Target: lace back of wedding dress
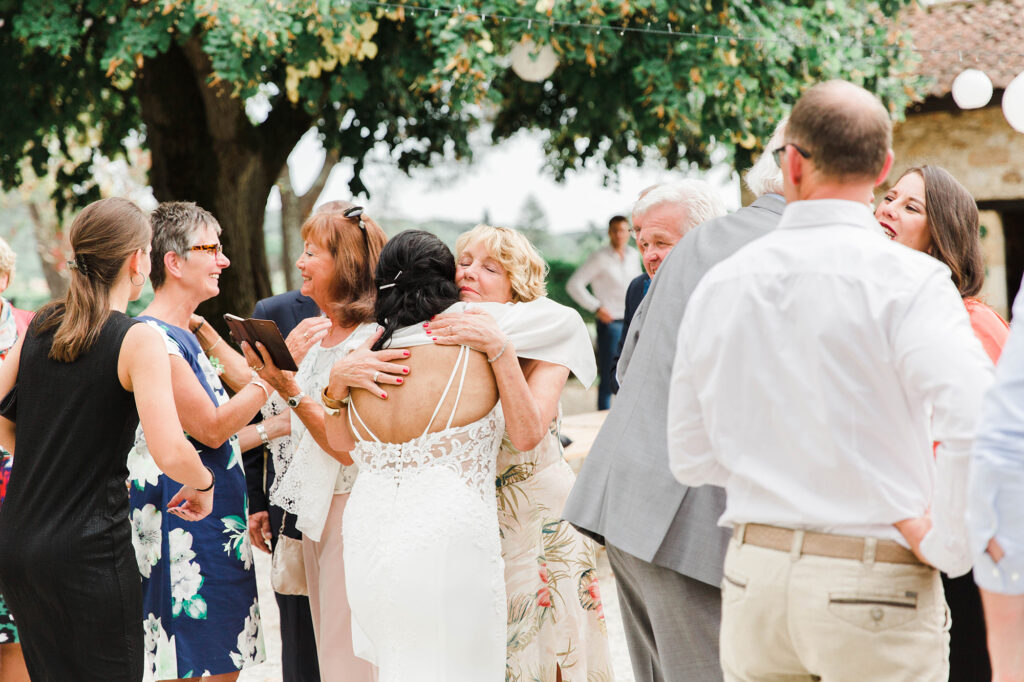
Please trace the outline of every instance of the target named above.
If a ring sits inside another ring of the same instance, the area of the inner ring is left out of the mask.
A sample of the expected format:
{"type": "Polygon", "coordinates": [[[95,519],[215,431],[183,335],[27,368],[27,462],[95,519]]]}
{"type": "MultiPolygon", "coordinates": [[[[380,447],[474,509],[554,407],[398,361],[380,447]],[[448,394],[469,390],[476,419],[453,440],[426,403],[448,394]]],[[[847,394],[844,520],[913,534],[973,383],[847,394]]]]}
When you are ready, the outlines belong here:
{"type": "Polygon", "coordinates": [[[480,494],[485,500],[494,495],[495,453],[503,431],[503,421],[498,404],[482,419],[461,427],[451,428],[459,403],[468,366],[468,347],[462,346],[445,388],[426,427],[419,437],[404,443],[383,443],[366,425],[353,404],[348,409],[350,426],[358,441],[352,455],[362,471],[371,471],[391,477],[397,483],[414,471],[430,467],[444,467],[459,475],[465,484],[480,494]],[[449,394],[456,375],[460,377],[456,395],[445,429],[433,433],[429,431],[449,394]],[[352,418],[369,435],[372,440],[361,439],[352,418]]]}
{"type": "MultiPolygon", "coordinates": [[[[441,408],[437,408],[422,435],[404,443],[382,443],[367,427],[352,404],[348,416],[359,423],[372,440],[359,440],[351,453],[360,470],[347,505],[343,524],[346,584],[353,615],[353,641],[356,654],[379,665],[380,682],[482,682],[504,679],[506,638],[506,601],[494,486],[496,458],[505,424],[499,402],[486,416],[465,426],[451,427],[451,416],[444,430],[428,433],[441,408]]],[[[462,371],[452,415],[457,407],[469,351],[463,347],[439,405],[443,404],[461,367],[462,371]]]]}

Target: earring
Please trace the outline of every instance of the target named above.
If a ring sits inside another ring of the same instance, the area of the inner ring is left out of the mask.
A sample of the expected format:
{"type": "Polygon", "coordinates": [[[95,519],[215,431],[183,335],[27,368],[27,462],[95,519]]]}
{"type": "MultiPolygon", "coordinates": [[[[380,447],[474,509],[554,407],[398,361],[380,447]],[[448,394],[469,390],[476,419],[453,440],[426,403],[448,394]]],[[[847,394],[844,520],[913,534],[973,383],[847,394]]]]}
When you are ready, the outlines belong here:
{"type": "Polygon", "coordinates": [[[130,277],[130,281],[132,285],[140,287],[143,286],[146,280],[145,276],[140,272],[135,272],[130,277]],[[141,282],[135,282],[134,279],[135,275],[139,275],[141,278],[141,282]]]}

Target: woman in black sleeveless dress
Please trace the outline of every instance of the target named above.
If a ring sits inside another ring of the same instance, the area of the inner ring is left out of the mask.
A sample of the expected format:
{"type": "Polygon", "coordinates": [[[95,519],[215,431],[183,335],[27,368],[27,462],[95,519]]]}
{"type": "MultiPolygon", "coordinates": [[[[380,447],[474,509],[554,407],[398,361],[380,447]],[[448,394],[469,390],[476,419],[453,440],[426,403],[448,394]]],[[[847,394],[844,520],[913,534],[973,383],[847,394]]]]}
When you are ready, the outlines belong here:
{"type": "Polygon", "coordinates": [[[72,224],[73,274],[68,296],[44,308],[0,368],[0,443],[16,455],[0,517],[0,588],[18,624],[28,670],[33,680],[60,682],[76,680],[141,680],[144,645],[140,581],[131,541],[128,506],[126,458],[140,419],[155,460],[168,475],[202,489],[183,487],[167,512],[194,521],[211,510],[213,479],[181,432],[173,403],[166,351],[158,334],[124,315],[128,301],[137,298],[150,268],[148,217],[129,200],[108,198],[87,206],[72,224]]]}

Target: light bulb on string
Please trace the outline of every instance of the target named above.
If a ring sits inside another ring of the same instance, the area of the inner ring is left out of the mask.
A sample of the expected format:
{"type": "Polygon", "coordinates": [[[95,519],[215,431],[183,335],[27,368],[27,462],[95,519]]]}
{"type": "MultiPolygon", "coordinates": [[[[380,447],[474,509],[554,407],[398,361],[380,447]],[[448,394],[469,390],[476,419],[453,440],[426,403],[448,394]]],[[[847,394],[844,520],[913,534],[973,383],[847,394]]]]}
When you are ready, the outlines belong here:
{"type": "Polygon", "coordinates": [[[551,76],[558,64],[558,58],[553,48],[549,45],[538,46],[531,40],[525,40],[515,45],[510,52],[511,67],[516,74],[522,79],[529,82],[542,82],[551,76]]]}
{"type": "Polygon", "coordinates": [[[1005,117],[1010,126],[1019,132],[1024,133],[1024,71],[1013,79],[1004,91],[1002,99],[1002,108],[1005,117]]]}
{"type": "Polygon", "coordinates": [[[985,73],[976,69],[965,69],[952,82],[951,93],[956,105],[965,110],[982,108],[990,102],[993,92],[993,86],[991,81],[985,73]]]}

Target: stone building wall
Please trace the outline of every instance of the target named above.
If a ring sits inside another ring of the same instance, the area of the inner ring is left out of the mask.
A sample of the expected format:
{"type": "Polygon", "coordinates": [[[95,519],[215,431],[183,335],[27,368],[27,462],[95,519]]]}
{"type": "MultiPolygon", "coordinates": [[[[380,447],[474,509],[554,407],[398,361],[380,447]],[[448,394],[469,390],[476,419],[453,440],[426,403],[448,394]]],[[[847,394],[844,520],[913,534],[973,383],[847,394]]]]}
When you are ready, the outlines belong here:
{"type": "Polygon", "coordinates": [[[948,112],[908,113],[906,120],[894,126],[894,150],[896,159],[892,181],[908,166],[929,163],[944,167],[965,185],[979,203],[996,200],[1024,200],[1024,134],[1016,132],[1006,121],[1000,107],[993,106],[979,110],[948,112]]]}

